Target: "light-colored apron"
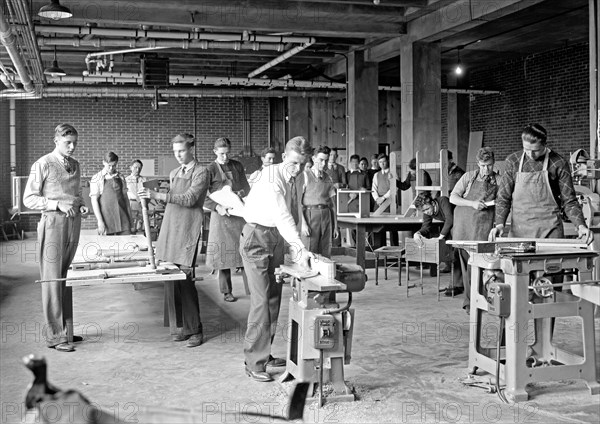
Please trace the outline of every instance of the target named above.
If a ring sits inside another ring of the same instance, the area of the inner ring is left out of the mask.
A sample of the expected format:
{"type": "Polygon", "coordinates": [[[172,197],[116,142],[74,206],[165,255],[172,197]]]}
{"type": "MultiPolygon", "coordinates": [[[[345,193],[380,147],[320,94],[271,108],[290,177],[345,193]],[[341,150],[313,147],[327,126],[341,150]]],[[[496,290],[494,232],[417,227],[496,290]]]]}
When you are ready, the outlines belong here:
{"type": "Polygon", "coordinates": [[[553,195],[550,184],[548,168],[550,149],[547,149],[542,171],[522,172],[522,168],[525,154],[523,153],[518,170],[515,177],[515,184],[512,199],[512,222],[509,237],[532,238],[564,238],[564,232],[559,207],[553,195]]]}
{"type": "MultiPolygon", "coordinates": [[[[196,251],[201,235],[203,219],[203,211],[202,206],[186,207],[173,203],[168,203],[166,207],[164,216],[157,242],[156,255],[159,260],[171,262],[180,265],[191,267],[194,262],[196,251]]],[[[186,192],[191,185],[193,173],[198,164],[195,164],[193,168],[187,172],[183,177],[180,169],[171,182],[170,189],[170,194],[182,194],[186,192]]]]}
{"type": "MultiPolygon", "coordinates": [[[[242,259],[239,250],[240,237],[245,223],[243,218],[236,216],[221,216],[216,210],[211,213],[207,248],[206,255],[206,262],[207,266],[215,269],[223,269],[243,267],[242,259]]],[[[222,183],[222,187],[228,185],[234,190],[233,171],[225,172],[219,163],[215,162],[219,171],[222,183]]]]}
{"type": "MultiPolygon", "coordinates": [[[[488,239],[488,235],[493,226],[495,210],[495,207],[489,207],[483,210],[477,210],[471,207],[465,206],[456,206],[454,213],[454,223],[452,231],[452,240],[461,240],[484,241],[488,239]]],[[[498,186],[495,183],[479,180],[479,170],[475,175],[475,177],[471,184],[469,191],[464,199],[466,200],[487,202],[496,198],[498,186]]]]}

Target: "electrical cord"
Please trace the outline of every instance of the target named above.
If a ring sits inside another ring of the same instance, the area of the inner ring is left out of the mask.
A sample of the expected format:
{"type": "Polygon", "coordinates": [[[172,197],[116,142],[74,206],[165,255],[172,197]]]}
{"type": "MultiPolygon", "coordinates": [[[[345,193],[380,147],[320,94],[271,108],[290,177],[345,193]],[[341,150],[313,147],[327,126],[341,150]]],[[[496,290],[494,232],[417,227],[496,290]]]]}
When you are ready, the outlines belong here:
{"type": "Polygon", "coordinates": [[[503,392],[504,389],[500,388],[500,360],[501,344],[502,336],[504,332],[505,322],[505,317],[500,316],[500,324],[497,343],[496,358],[495,386],[498,396],[502,402],[508,404],[510,403],[503,392]]]}

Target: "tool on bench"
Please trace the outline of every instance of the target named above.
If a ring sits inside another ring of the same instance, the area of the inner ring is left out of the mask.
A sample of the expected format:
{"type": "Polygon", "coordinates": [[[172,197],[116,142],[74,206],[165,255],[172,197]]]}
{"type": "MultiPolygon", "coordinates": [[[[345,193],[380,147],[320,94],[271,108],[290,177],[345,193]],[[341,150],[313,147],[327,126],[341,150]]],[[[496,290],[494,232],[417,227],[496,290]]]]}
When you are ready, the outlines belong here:
{"type": "Polygon", "coordinates": [[[143,260],[138,260],[136,261],[128,261],[110,262],[108,263],[104,262],[82,263],[75,263],[71,264],[70,269],[74,271],[80,271],[100,269],[112,269],[125,268],[137,266],[144,267],[147,265],[147,261],[143,260]]]}

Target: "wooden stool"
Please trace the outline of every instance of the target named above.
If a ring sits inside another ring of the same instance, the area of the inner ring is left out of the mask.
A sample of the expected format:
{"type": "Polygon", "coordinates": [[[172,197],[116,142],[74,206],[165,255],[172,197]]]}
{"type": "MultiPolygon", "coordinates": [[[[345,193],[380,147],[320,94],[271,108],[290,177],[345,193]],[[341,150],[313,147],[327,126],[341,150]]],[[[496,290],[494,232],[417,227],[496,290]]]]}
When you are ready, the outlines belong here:
{"type": "Polygon", "coordinates": [[[392,257],[397,258],[397,263],[399,272],[398,281],[398,285],[401,286],[401,260],[404,255],[405,251],[402,246],[384,246],[373,251],[376,257],[375,270],[375,284],[378,285],[378,271],[379,257],[383,255],[384,261],[384,276],[387,281],[387,258],[392,257]]]}

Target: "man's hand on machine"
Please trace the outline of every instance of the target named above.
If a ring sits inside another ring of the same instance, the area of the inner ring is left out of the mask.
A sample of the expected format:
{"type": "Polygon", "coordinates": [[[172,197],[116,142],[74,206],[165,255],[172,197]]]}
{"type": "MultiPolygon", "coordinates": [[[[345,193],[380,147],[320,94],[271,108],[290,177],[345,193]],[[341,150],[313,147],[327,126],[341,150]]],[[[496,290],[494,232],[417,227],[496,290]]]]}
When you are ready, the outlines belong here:
{"type": "Polygon", "coordinates": [[[419,232],[416,232],[413,236],[413,238],[417,244],[419,246],[423,246],[425,237],[419,232]]]}
{"type": "Polygon", "coordinates": [[[578,230],[578,239],[586,240],[585,241],[587,245],[588,245],[592,243],[594,238],[593,234],[589,228],[588,228],[584,225],[579,225],[578,230]]]}
{"type": "Polygon", "coordinates": [[[504,231],[504,226],[503,224],[499,224],[492,228],[488,236],[488,241],[491,242],[495,242],[497,238],[501,237],[504,231]]]}
{"type": "Polygon", "coordinates": [[[315,257],[314,253],[310,252],[307,249],[303,248],[299,251],[298,256],[296,261],[303,269],[308,270],[312,269],[311,268],[311,261],[315,261],[315,257]]]}

